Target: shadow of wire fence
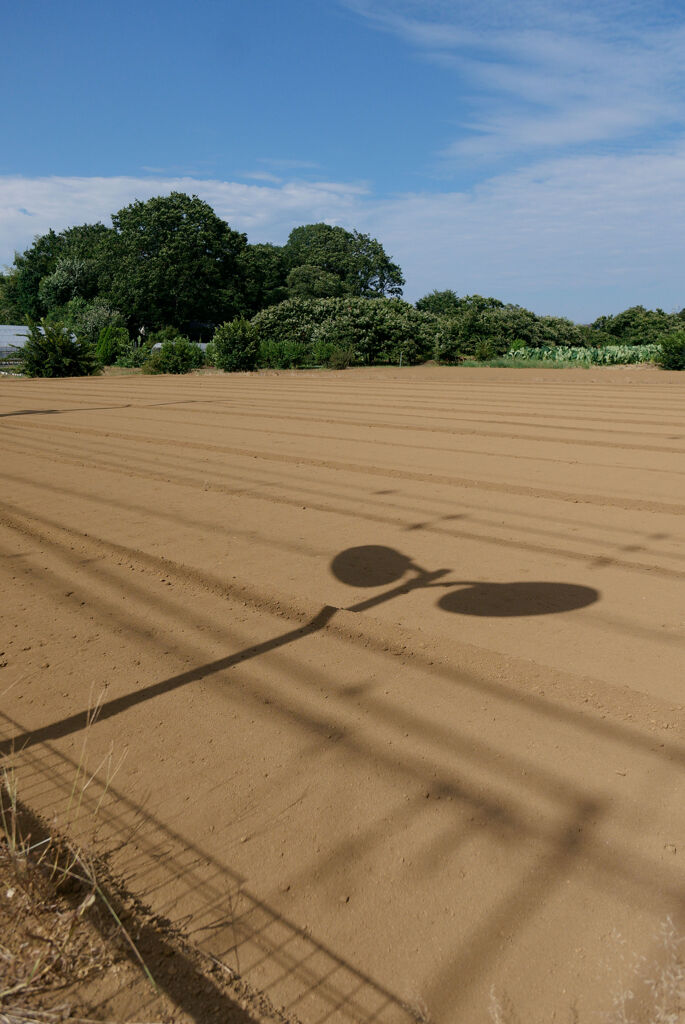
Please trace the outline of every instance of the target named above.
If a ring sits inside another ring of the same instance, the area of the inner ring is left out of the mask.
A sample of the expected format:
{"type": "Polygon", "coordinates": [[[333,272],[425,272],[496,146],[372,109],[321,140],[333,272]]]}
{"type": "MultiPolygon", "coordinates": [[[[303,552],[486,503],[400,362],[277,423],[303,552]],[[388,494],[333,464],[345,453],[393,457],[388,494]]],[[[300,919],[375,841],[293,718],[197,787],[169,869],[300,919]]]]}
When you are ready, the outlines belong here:
{"type": "MultiPolygon", "coordinates": [[[[421,1011],[407,1004],[318,941],[307,929],[296,925],[247,890],[240,876],[156,819],[154,815],[118,791],[111,776],[116,766],[108,763],[86,767],[86,757],[75,760],[45,743],[9,754],[0,763],[15,770],[19,795],[26,805],[88,848],[114,851],[114,869],[120,859],[125,866],[124,885],[130,878],[132,894],[151,907],[155,914],[182,928],[194,946],[227,966],[265,994],[275,1007],[313,1024],[353,1022],[357,1024],[404,1024],[421,1019],[421,1011]]],[[[0,712],[0,739],[26,732],[21,724],[0,712]]]]}

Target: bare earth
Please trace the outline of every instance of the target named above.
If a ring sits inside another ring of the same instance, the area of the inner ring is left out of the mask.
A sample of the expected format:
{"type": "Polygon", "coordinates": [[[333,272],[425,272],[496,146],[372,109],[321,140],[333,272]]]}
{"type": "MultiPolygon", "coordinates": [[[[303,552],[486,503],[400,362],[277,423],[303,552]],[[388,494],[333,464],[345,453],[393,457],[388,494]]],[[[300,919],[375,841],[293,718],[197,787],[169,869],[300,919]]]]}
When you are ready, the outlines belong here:
{"type": "Polygon", "coordinates": [[[526,1021],[595,1021],[629,979],[633,954],[655,958],[658,926],[669,915],[685,933],[684,677],[685,376],[647,369],[519,371],[425,368],[176,378],[131,377],[54,381],[0,379],[0,533],[2,733],[14,740],[20,795],[34,810],[82,830],[134,895],[184,930],[192,944],[227,965],[305,1024],[399,1024],[428,1015],[438,1024],[488,1022],[491,988],[526,1021]],[[98,776],[69,799],[79,762],[98,776]],[[101,698],[99,719],[84,732],[85,712],[101,698]]]}

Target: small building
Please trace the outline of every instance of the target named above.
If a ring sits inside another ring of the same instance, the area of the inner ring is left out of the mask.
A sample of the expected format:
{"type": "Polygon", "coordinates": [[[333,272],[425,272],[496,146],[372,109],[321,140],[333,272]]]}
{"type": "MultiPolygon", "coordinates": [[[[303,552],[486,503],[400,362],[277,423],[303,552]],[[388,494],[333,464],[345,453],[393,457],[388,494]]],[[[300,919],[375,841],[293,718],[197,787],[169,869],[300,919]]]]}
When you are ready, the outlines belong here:
{"type": "Polygon", "coordinates": [[[24,346],[28,329],[25,325],[0,325],[0,359],[4,359],[8,357],[17,356],[16,349],[24,346]]]}

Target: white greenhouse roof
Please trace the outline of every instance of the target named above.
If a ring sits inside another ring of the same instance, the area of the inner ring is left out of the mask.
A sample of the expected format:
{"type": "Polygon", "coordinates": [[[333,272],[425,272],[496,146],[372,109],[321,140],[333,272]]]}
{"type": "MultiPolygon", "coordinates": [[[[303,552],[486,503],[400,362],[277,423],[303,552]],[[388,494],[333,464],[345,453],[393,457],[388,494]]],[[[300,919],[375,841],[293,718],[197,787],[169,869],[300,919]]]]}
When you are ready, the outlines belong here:
{"type": "Polygon", "coordinates": [[[26,335],[29,329],[24,325],[0,325],[0,353],[7,354],[12,351],[12,347],[23,347],[26,340],[26,335]]]}

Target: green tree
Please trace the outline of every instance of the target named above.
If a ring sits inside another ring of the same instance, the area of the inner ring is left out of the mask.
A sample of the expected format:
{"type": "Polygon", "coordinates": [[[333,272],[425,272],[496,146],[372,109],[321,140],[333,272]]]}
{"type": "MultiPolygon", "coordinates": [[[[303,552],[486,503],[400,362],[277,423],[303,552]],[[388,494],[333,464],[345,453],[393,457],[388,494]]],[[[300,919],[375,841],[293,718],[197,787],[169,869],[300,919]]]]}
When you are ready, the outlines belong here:
{"type": "Polygon", "coordinates": [[[656,361],[662,368],[672,370],[685,370],[685,330],[674,331],[662,337],[660,343],[660,352],[656,361]]]}
{"type": "Polygon", "coordinates": [[[88,344],[92,347],[96,346],[102,329],[106,327],[124,327],[124,316],[116,309],[112,308],[107,299],[99,296],[91,300],[87,300],[81,297],[75,297],[65,306],[59,308],[58,313],[49,315],[47,319],[64,321],[82,342],[88,344]]]}
{"type": "Polygon", "coordinates": [[[39,323],[28,321],[26,341],[20,352],[23,372],[32,377],[64,377],[92,375],[99,372],[100,368],[91,346],[75,338],[66,324],[44,320],[39,323]]]}
{"type": "Polygon", "coordinates": [[[606,341],[613,344],[618,342],[629,345],[658,343],[662,335],[670,330],[682,327],[682,321],[679,314],[666,314],[663,309],[649,310],[640,304],[613,315],[600,317],[591,324],[592,331],[597,333],[606,341]]]}
{"type": "Polygon", "coordinates": [[[56,312],[73,298],[78,297],[89,300],[106,287],[111,269],[111,242],[114,231],[99,223],[69,228],[60,233],[50,230],[44,235],[36,237],[32,245],[22,254],[16,253],[13,267],[8,276],[11,283],[11,298],[20,321],[28,317],[32,319],[56,312]]]}
{"type": "Polygon", "coordinates": [[[120,356],[128,352],[130,345],[130,340],[127,330],[122,326],[107,325],[101,329],[99,335],[95,350],[97,360],[104,366],[112,365],[120,356]]]}
{"type": "Polygon", "coordinates": [[[39,295],[41,280],[55,272],[59,257],[64,255],[65,247],[64,238],[51,229],[44,236],[36,236],[33,243],[23,254],[15,253],[14,264],[14,292],[16,304],[21,312],[21,319],[37,320],[48,311],[39,295]]]}
{"type": "Polygon", "coordinates": [[[285,260],[283,248],[269,244],[248,244],[239,258],[239,266],[243,289],[243,310],[246,315],[253,315],[262,309],[285,300],[288,296],[286,281],[288,270],[285,260]]]}
{"type": "Polygon", "coordinates": [[[7,324],[16,324],[24,322],[26,315],[19,301],[18,288],[19,280],[15,268],[9,268],[6,274],[0,274],[0,323],[7,324]]]}
{"type": "Polygon", "coordinates": [[[484,310],[501,308],[505,305],[501,300],[491,297],[485,297],[478,294],[473,294],[460,297],[451,289],[441,291],[435,290],[416,301],[416,308],[421,311],[443,316],[453,317],[462,316],[468,313],[478,313],[484,310]]]}
{"type": "Polygon", "coordinates": [[[219,322],[232,318],[244,308],[243,271],[239,260],[246,247],[246,236],[233,230],[204,202],[197,197],[175,192],[170,195],[132,203],[113,216],[115,235],[112,250],[113,270],[110,293],[113,305],[125,312],[130,329],[143,325],[153,329],[169,323],[182,329],[192,321],[219,322]]]}
{"type": "Polygon", "coordinates": [[[340,279],[343,294],[371,298],[387,296],[400,296],[405,282],[399,266],[390,260],[380,242],[365,234],[322,223],[299,226],[291,232],[284,248],[284,256],[290,270],[305,266],[315,267],[340,279]]]}
{"type": "Polygon", "coordinates": [[[461,301],[455,292],[450,289],[446,290],[435,290],[428,294],[417,300],[416,305],[417,310],[443,316],[455,316],[461,311],[461,301]]]}
{"type": "Polygon", "coordinates": [[[546,345],[569,346],[584,346],[587,336],[587,330],[566,318],[549,316],[538,317],[535,329],[535,338],[534,345],[539,346],[546,345]]]}
{"type": "Polygon", "coordinates": [[[340,296],[344,293],[343,280],[337,275],[312,264],[306,264],[293,268],[289,273],[287,279],[287,290],[290,298],[324,298],[340,296]]]}

